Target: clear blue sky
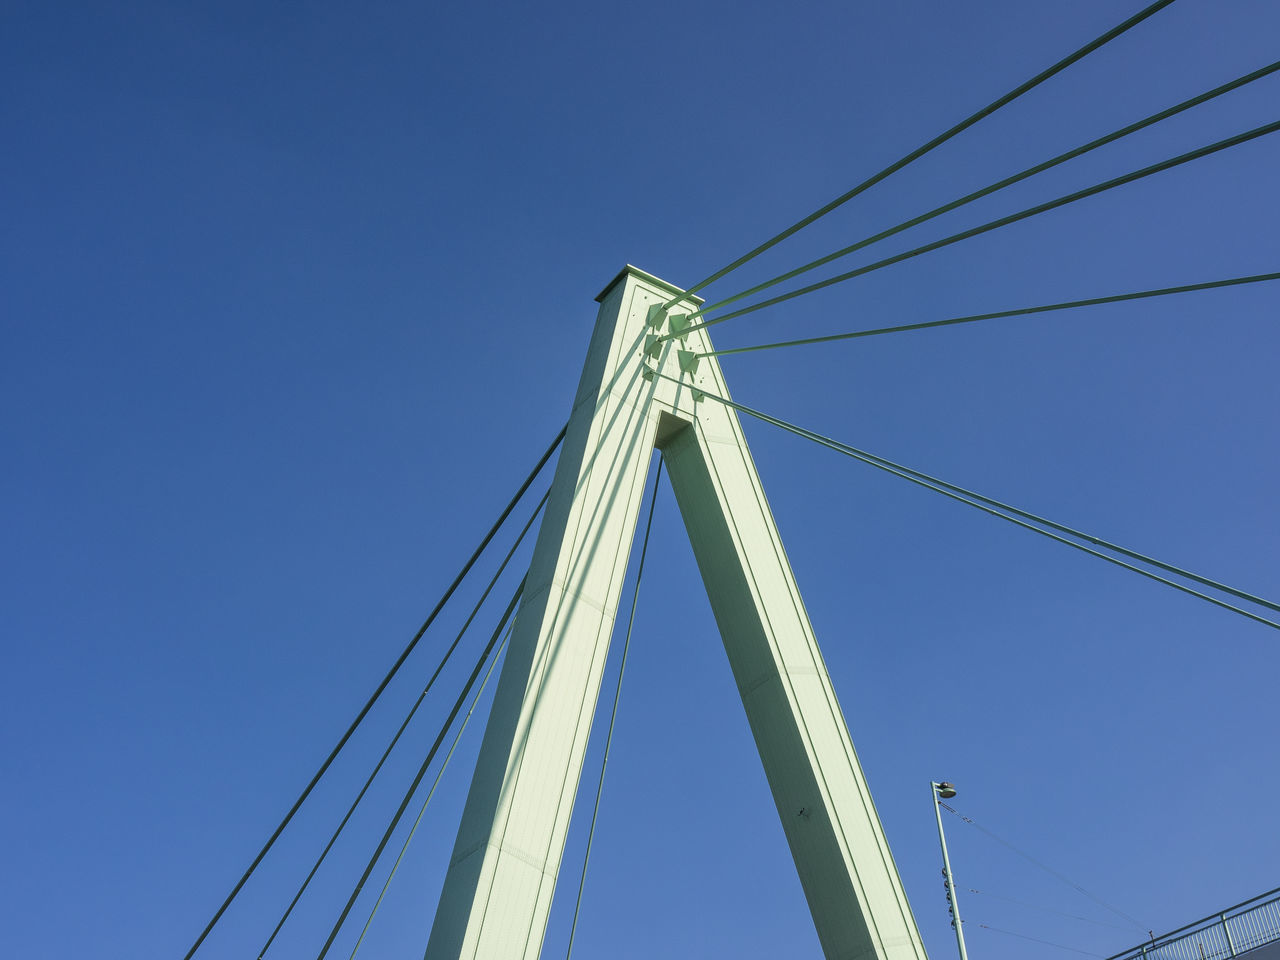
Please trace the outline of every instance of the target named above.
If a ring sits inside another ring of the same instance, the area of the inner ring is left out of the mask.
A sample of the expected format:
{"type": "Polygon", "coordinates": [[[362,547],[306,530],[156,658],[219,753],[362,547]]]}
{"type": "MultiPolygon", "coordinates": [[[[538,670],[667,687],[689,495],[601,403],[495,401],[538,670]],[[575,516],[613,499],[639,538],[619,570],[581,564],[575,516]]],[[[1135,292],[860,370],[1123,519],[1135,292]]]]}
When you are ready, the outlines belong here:
{"type": "MultiPolygon", "coordinates": [[[[515,4],[9,3],[0,32],[0,274],[3,540],[0,798],[4,947],[11,956],[180,957],[568,413],[600,289],[626,261],[687,286],[1139,9],[1139,1],[923,3],[515,4]]],[[[981,928],[982,923],[1102,956],[1277,885],[1275,694],[1280,635],[755,423],[747,432],[931,957],[953,957],[927,782],[955,779],[960,810],[1139,921],[1140,931],[952,817],[948,826],[974,960],[1073,955],[981,928]]],[[[1279,594],[1277,289],[1261,286],[725,360],[738,400],[1271,598],[1279,594]]],[[[682,528],[663,489],[575,957],[818,956],[817,943],[682,528]]],[[[1275,136],[714,330],[728,346],[1279,270],[1275,136]]],[[[1266,0],[1183,0],[713,289],[723,295],[1276,59],[1280,8],[1266,0]]],[[[885,244],[890,253],[1276,119],[1277,76],[885,244]]],[[[423,653],[200,957],[251,956],[433,661],[423,653]]],[[[473,755],[464,744],[361,956],[420,955],[473,755]]],[[[271,956],[311,958],[447,703],[436,703],[271,956]]],[[[546,953],[563,953],[576,871],[565,868],[546,953]]],[[[577,864],[584,835],[577,818],[565,863],[577,864]]]]}

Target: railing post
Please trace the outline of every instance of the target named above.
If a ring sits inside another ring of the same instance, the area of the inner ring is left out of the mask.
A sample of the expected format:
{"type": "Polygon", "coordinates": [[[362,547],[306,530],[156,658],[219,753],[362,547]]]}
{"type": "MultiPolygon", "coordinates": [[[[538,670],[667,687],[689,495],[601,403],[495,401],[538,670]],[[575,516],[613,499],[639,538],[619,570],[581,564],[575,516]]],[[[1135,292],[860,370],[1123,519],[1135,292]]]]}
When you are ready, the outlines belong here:
{"type": "Polygon", "coordinates": [[[1219,915],[1220,920],[1229,950],[1232,958],[1237,957],[1237,954],[1226,919],[1225,913],[1219,915]]]}

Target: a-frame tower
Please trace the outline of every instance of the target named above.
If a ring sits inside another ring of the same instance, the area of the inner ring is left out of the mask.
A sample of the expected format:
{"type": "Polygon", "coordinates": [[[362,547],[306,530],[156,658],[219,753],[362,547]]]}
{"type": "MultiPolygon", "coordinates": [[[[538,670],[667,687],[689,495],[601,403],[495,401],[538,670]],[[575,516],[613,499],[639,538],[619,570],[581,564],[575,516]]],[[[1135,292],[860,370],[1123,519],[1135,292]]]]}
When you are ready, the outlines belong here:
{"type": "Polygon", "coordinates": [[[661,308],[683,292],[633,267],[626,267],[597,298],[601,305],[522,599],[426,952],[426,960],[536,960],[542,945],[653,448],[661,450],[824,952],[830,960],[925,960],[923,946],[735,411],[702,395],[730,396],[715,358],[691,359],[712,347],[703,329],[663,342],[657,336],[679,330],[698,298],[661,308]]]}

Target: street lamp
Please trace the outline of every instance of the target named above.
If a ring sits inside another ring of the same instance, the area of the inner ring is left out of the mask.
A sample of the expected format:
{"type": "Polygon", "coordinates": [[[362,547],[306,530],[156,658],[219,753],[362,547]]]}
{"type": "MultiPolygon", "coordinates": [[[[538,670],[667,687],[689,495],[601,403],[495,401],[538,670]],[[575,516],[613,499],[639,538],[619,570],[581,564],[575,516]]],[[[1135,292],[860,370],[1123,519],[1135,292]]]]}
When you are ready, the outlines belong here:
{"type": "Polygon", "coordinates": [[[957,795],[953,783],[945,781],[931,781],[931,789],[944,865],[943,871],[952,918],[952,924],[955,928],[960,960],[968,960],[958,905],[945,838],[939,803],[939,799],[949,799],[957,795]]]}

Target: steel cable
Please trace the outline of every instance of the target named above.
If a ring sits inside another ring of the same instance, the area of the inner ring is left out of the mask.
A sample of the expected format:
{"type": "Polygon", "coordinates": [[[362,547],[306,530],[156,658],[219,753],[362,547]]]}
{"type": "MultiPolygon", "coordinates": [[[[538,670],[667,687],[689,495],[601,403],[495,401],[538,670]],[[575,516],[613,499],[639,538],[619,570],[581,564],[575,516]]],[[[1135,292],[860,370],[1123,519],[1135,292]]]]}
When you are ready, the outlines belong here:
{"type": "Polygon", "coordinates": [[[1174,0],[1157,0],[1139,12],[958,123],[925,144],[909,153],[856,186],[695,285],[665,305],[669,307],[726,275],[891,175],[1024,94],[1172,3],[1174,0]]]}
{"type": "Polygon", "coordinates": [[[1225,139],[1017,212],[849,271],[715,317],[709,318],[662,336],[661,340],[667,340],[763,309],[848,280],[1023,220],[1089,197],[1275,132],[1280,129],[1280,121],[1275,121],[1225,139]]]}
{"type": "MultiPolygon", "coordinates": [[[[818,444],[966,504],[986,513],[1156,581],[1267,626],[1280,630],[1280,624],[1247,610],[1109,555],[1012,515],[1015,509],[973,492],[887,460],[741,404],[701,390],[702,396],[818,444]],[[987,504],[1000,505],[1000,510],[987,504]]],[[[1030,514],[1017,511],[1022,515],[1058,529],[1069,529],[1030,514]]],[[[1130,554],[1165,569],[1177,569],[1138,554],[1130,554]]],[[[1107,542],[1073,532],[1075,536],[1103,545],[1107,542]]],[[[675,383],[681,382],[659,372],[657,376],[675,383]]],[[[1272,602],[1258,599],[1264,606],[1275,607],[1272,602]]],[[[1223,588],[1238,596],[1234,588],[1223,588]]]]}
{"type": "Polygon", "coordinates": [[[465,716],[443,760],[440,768],[383,886],[374,904],[351,953],[350,960],[354,960],[361,945],[381,904],[416,833],[430,802],[483,694],[488,682],[510,639],[513,625],[507,628],[506,635],[491,660],[465,716]]]}
{"type": "Polygon", "coordinates": [[[657,466],[638,566],[629,619],[623,647],[600,771],[571,925],[565,960],[571,957],[589,861],[591,854],[613,734],[617,717],[621,691],[634,624],[639,594],[662,468],[662,461],[660,457],[657,466]]]}
{"type": "Polygon", "coordinates": [[[422,637],[461,583],[566,435],[567,423],[560,431],[445,592],[412,639],[404,649],[312,778],[184,956],[183,960],[190,960],[241,890],[367,714],[412,652],[422,637]]]}
{"type": "Polygon", "coordinates": [[[690,321],[850,254],[903,231],[989,195],[1166,119],[1265,77],[1280,70],[1279,60],[1235,79],[1061,154],[1011,175],[948,203],[867,237],[841,249],[758,284],[748,289],[715,302],[703,305],[687,316],[690,321]]]}
{"type": "Polygon", "coordinates": [[[423,778],[489,656],[495,647],[520,599],[525,583],[523,579],[515,591],[498,625],[481,655],[422,764],[405,794],[403,799],[362,874],[318,955],[316,960],[323,960],[328,952],[404,813],[423,778]]]}
{"type": "Polygon", "coordinates": [[[980,831],[1045,872],[1071,887],[1084,896],[1130,923],[1139,930],[1145,929],[1143,924],[1124,912],[1108,903],[1068,877],[1043,863],[1034,857],[970,818],[961,814],[951,806],[940,801],[940,806],[969,825],[980,831]]]}
{"type": "Polygon", "coordinates": [[[265,943],[258,954],[258,960],[263,958],[296,906],[397,744],[494,588],[549,498],[549,490],[539,502],[500,564],[421,692],[333,833],[265,943]]]}
{"type": "Polygon", "coordinates": [[[968,888],[968,892],[1013,904],[1029,909],[1064,917],[1079,921],[1128,932],[1128,928],[1121,925],[1072,914],[1017,899],[972,888],[968,888]]]}
{"type": "Polygon", "coordinates": [[[698,352],[699,357],[716,357],[790,347],[810,345],[982,321],[1070,309],[1086,306],[1100,305],[1280,279],[1280,272],[1262,274],[1078,300],[964,316],[940,320],[894,326],[726,349],[698,352]]]}
{"type": "Polygon", "coordinates": [[[1030,936],[979,923],[980,928],[1049,946],[1059,949],[1087,956],[1102,958],[1101,955],[1030,936]]]}

